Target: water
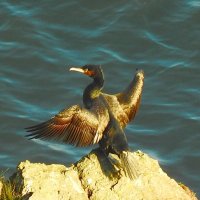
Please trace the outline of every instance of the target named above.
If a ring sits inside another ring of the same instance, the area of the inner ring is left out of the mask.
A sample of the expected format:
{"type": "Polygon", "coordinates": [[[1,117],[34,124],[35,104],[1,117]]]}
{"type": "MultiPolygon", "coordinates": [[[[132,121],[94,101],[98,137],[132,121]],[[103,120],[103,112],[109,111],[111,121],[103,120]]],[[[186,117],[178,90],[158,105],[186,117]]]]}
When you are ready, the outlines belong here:
{"type": "Polygon", "coordinates": [[[196,0],[147,0],[117,1],[68,1],[61,3],[54,1],[26,1],[19,3],[4,0],[0,4],[0,86],[1,90],[0,97],[1,104],[0,161],[0,170],[9,169],[10,174],[14,171],[17,164],[21,161],[28,159],[34,162],[59,163],[67,165],[78,160],[94,147],[82,149],[76,148],[69,145],[39,141],[28,141],[25,137],[24,127],[46,120],[63,108],[76,103],[81,103],[82,91],[89,82],[88,78],[76,73],[67,72],[69,65],[83,65],[88,63],[101,64],[105,73],[105,92],[114,93],[122,90],[133,78],[136,68],[144,69],[145,73],[145,85],[140,109],[134,122],[129,125],[126,130],[130,145],[133,150],[139,149],[156,158],[167,173],[178,181],[185,183],[200,196],[200,141],[199,131],[200,127],[200,81],[199,77],[200,71],[200,2],[196,0]]]}

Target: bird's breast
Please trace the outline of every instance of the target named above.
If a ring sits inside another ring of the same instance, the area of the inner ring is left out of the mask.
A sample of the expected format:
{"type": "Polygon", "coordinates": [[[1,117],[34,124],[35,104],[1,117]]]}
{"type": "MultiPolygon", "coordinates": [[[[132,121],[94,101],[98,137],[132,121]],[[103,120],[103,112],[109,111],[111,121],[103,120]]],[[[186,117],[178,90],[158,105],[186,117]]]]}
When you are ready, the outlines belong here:
{"type": "Polygon", "coordinates": [[[105,105],[101,98],[96,98],[93,102],[92,106],[90,110],[95,114],[99,122],[97,133],[98,131],[101,134],[103,134],[104,131],[108,125],[108,124],[110,120],[110,118],[108,109],[105,105]]]}
{"type": "Polygon", "coordinates": [[[103,93],[103,95],[102,95],[105,100],[109,110],[117,120],[119,123],[121,127],[125,127],[128,122],[129,121],[127,116],[126,114],[119,103],[117,98],[115,97],[117,96],[111,95],[110,95],[103,93]]]}

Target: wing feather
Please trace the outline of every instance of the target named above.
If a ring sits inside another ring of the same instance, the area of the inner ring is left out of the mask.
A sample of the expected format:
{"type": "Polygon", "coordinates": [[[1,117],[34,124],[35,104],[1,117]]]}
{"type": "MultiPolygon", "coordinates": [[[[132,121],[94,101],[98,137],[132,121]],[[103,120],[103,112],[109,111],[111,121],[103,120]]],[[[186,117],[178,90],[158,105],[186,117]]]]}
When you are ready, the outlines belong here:
{"type": "Polygon", "coordinates": [[[144,82],[144,72],[141,70],[137,70],[133,80],[124,91],[115,95],[117,98],[120,105],[126,114],[129,120],[129,121],[133,120],[138,110],[140,104],[142,93],[144,82]]]}
{"type": "Polygon", "coordinates": [[[101,136],[99,139],[101,139],[103,133],[103,129],[104,131],[106,125],[105,120],[101,125],[101,121],[97,120],[99,119],[96,114],[77,105],[76,105],[61,111],[56,115],[49,120],[40,124],[26,128],[27,132],[29,132],[30,133],[26,136],[32,139],[47,139],[60,140],[66,143],[68,143],[77,146],[86,146],[90,145],[94,143],[94,139],[96,135],[97,134],[101,136]],[[102,132],[98,134],[97,131],[99,126],[103,126],[105,126],[101,128],[102,132]]]}

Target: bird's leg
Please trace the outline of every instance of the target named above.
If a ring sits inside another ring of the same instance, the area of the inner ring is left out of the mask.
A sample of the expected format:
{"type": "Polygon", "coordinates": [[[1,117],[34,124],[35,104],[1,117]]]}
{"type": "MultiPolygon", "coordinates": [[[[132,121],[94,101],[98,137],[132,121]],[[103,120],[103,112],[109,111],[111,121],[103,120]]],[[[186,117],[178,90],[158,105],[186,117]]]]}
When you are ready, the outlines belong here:
{"type": "MultiPolygon", "coordinates": [[[[117,155],[116,153],[109,144],[110,144],[109,137],[106,136],[109,136],[105,134],[101,141],[99,143],[100,149],[103,154],[104,155],[106,160],[108,161],[114,170],[115,172],[117,177],[120,177],[121,175],[121,167],[119,166],[120,164],[118,160],[115,156],[117,155]]],[[[119,155],[118,156],[119,158],[119,155]]]]}

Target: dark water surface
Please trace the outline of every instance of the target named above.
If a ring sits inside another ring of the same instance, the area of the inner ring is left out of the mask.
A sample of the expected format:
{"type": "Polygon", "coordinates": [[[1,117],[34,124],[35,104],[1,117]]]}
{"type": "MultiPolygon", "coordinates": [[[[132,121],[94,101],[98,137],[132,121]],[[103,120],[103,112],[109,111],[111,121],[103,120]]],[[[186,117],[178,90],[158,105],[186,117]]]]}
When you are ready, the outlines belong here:
{"type": "Polygon", "coordinates": [[[47,119],[64,107],[81,102],[83,90],[90,80],[80,74],[67,71],[69,65],[83,65],[89,63],[102,64],[105,74],[105,91],[111,93],[121,91],[133,78],[136,68],[145,69],[145,84],[141,106],[134,122],[127,127],[126,132],[130,145],[133,150],[139,149],[158,159],[163,168],[169,175],[191,187],[200,196],[200,65],[200,0],[142,0],[120,1],[62,1],[28,1],[18,2],[5,0],[0,2],[0,86],[1,90],[0,97],[1,113],[0,150],[0,170],[10,169],[9,173],[12,173],[19,162],[28,159],[34,162],[59,163],[67,165],[78,160],[82,156],[89,152],[91,148],[81,149],[66,145],[41,141],[28,141],[25,137],[24,128],[47,119]]]}

